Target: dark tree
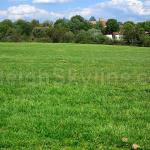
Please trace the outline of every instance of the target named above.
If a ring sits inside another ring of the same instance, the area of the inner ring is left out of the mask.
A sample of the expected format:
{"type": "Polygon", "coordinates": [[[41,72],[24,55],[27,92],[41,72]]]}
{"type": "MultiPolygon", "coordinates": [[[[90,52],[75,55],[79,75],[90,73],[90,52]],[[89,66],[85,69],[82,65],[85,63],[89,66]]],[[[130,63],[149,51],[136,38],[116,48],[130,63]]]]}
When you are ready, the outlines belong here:
{"type": "Polygon", "coordinates": [[[1,39],[5,38],[6,34],[9,29],[13,28],[13,24],[11,20],[2,20],[4,21],[0,22],[0,39],[3,40],[1,39]]]}
{"type": "Polygon", "coordinates": [[[125,40],[127,44],[134,44],[134,43],[136,37],[136,33],[135,26],[134,24],[130,22],[126,22],[124,25],[122,31],[123,29],[122,33],[123,31],[124,40],[125,40]]]}
{"type": "Polygon", "coordinates": [[[42,25],[44,27],[52,27],[53,25],[54,24],[50,21],[47,20],[43,22],[42,25]]]}
{"type": "Polygon", "coordinates": [[[81,30],[85,30],[86,31],[91,28],[91,24],[86,20],[82,17],[78,15],[73,17],[72,16],[70,23],[69,22],[70,30],[75,33],[76,33],[81,30]]]}
{"type": "Polygon", "coordinates": [[[20,20],[22,19],[18,20],[15,22],[15,26],[17,30],[17,32],[24,36],[28,36],[31,35],[32,31],[32,28],[31,23],[24,20],[20,20]]]}
{"type": "Polygon", "coordinates": [[[106,24],[107,25],[106,30],[107,33],[109,34],[113,34],[113,32],[118,32],[119,30],[119,24],[116,19],[109,19],[106,24]]]}
{"type": "Polygon", "coordinates": [[[39,20],[37,20],[33,19],[31,22],[31,24],[32,28],[37,27],[38,27],[40,23],[39,24],[39,20]]]}
{"type": "Polygon", "coordinates": [[[58,26],[54,28],[53,28],[51,32],[51,37],[54,43],[63,42],[64,36],[66,32],[66,29],[59,26],[58,26]]]}
{"type": "Polygon", "coordinates": [[[60,27],[65,28],[65,30],[69,31],[69,20],[68,20],[64,18],[62,19],[55,20],[57,21],[54,23],[54,27],[60,27]]]}

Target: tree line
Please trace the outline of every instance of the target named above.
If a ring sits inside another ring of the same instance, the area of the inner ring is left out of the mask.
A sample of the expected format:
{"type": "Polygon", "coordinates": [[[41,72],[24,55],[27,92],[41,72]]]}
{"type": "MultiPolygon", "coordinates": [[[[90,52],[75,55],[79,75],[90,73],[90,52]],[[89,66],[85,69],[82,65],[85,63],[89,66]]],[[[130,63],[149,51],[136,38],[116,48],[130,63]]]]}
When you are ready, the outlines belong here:
{"type": "Polygon", "coordinates": [[[5,42],[15,42],[28,41],[43,42],[64,43],[79,43],[102,44],[114,44],[129,45],[146,46],[150,47],[150,21],[140,22],[136,23],[129,21],[123,23],[119,22],[115,19],[108,19],[105,26],[102,21],[96,21],[95,17],[91,17],[90,20],[87,20],[81,16],[77,15],[75,16],[74,16],[70,19],[64,19],[66,18],[56,20],[54,23],[49,21],[44,21],[46,22],[41,23],[37,20],[28,21],[20,19],[14,22],[10,20],[7,19],[0,22],[0,41],[5,42]],[[115,37],[111,39],[104,35],[111,34],[115,34],[113,33],[118,32],[123,37],[119,40],[115,39],[115,37]],[[91,23],[94,21],[96,23],[91,23]]]}

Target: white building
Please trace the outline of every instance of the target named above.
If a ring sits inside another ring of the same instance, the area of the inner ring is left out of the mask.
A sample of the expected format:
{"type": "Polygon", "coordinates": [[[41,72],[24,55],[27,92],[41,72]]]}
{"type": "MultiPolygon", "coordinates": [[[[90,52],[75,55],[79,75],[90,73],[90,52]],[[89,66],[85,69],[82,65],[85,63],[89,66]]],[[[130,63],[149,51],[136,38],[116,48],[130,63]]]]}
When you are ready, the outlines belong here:
{"type": "Polygon", "coordinates": [[[108,34],[105,36],[111,39],[121,40],[123,37],[124,36],[116,32],[112,33],[114,34],[108,34]]]}
{"type": "Polygon", "coordinates": [[[106,37],[109,37],[107,38],[113,39],[112,34],[107,34],[106,37]]]}

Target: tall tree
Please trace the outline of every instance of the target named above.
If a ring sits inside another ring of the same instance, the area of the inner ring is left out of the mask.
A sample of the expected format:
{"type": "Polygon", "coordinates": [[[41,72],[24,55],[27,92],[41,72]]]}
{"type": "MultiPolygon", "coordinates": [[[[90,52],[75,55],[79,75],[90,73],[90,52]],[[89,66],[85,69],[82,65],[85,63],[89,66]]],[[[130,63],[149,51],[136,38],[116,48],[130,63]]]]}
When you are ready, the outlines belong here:
{"type": "Polygon", "coordinates": [[[24,36],[25,34],[25,36],[29,36],[32,32],[32,28],[31,23],[24,20],[20,20],[22,19],[18,20],[15,22],[15,26],[18,32],[19,33],[24,36]]]}
{"type": "Polygon", "coordinates": [[[116,19],[109,19],[106,24],[107,25],[106,30],[107,33],[109,34],[113,34],[113,32],[118,32],[119,30],[119,24],[116,19]]]}
{"type": "Polygon", "coordinates": [[[86,31],[91,28],[91,24],[89,22],[79,15],[75,15],[77,16],[73,16],[70,21],[70,25],[69,23],[70,27],[70,30],[75,33],[76,33],[81,30],[85,30],[86,31]]]}
{"type": "Polygon", "coordinates": [[[6,34],[9,29],[13,28],[13,24],[11,20],[5,19],[7,20],[2,20],[4,21],[0,22],[0,39],[1,39],[5,38],[6,34]]]}
{"type": "Polygon", "coordinates": [[[127,44],[133,44],[135,39],[136,35],[135,25],[134,24],[130,22],[126,22],[123,26],[122,33],[123,31],[124,40],[125,40],[127,44]]]}
{"type": "Polygon", "coordinates": [[[31,24],[32,28],[40,26],[39,25],[39,20],[37,20],[33,19],[31,22],[31,24]]]}
{"type": "Polygon", "coordinates": [[[44,27],[52,27],[53,23],[53,22],[47,20],[43,22],[42,25],[44,27]]]}
{"type": "Polygon", "coordinates": [[[63,41],[64,37],[65,33],[66,33],[66,29],[62,27],[58,26],[56,27],[54,27],[51,32],[51,37],[53,41],[53,42],[58,43],[59,42],[63,42],[64,40],[63,41]]]}
{"type": "Polygon", "coordinates": [[[54,27],[61,27],[67,30],[68,32],[69,30],[69,20],[68,20],[64,18],[62,19],[55,20],[57,21],[54,23],[54,27]]]}

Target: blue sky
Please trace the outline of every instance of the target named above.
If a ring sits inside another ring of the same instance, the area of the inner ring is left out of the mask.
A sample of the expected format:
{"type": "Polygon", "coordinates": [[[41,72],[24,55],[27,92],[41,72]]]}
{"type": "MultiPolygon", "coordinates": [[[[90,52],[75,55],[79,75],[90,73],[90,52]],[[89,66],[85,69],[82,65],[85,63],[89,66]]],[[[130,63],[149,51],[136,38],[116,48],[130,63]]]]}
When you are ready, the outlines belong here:
{"type": "Polygon", "coordinates": [[[129,20],[138,21],[150,20],[150,0],[0,0],[0,20],[6,19],[10,19],[14,20],[19,19],[25,19],[29,20],[34,19],[39,19],[40,21],[49,20],[57,20],[55,19],[66,17],[64,18],[69,18],[74,15],[81,15],[87,19],[91,16],[95,16],[98,20],[98,18],[104,18],[106,19],[111,18],[115,18],[121,21],[125,21],[129,20]]]}

